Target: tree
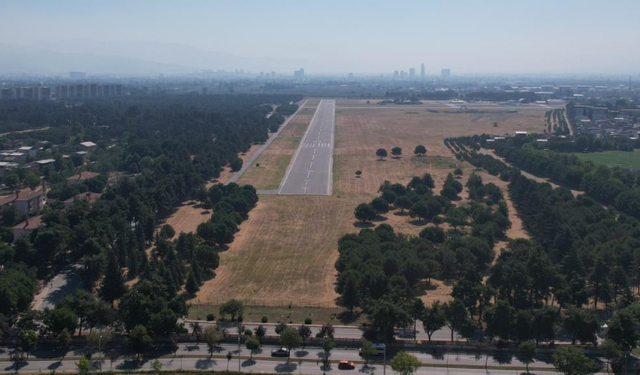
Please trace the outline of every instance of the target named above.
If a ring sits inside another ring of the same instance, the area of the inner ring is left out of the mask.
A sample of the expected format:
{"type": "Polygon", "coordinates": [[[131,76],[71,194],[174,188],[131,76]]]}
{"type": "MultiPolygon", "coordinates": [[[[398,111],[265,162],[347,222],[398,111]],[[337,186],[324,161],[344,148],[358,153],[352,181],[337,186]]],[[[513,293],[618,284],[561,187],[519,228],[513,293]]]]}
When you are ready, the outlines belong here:
{"type": "Polygon", "coordinates": [[[252,360],[252,357],[254,353],[257,349],[259,349],[261,344],[257,338],[253,337],[249,337],[245,342],[246,349],[247,348],[250,352],[250,360],[252,360]]]}
{"type": "Polygon", "coordinates": [[[323,341],[324,361],[325,365],[325,367],[328,362],[328,359],[331,351],[336,345],[336,344],[332,337],[325,337],[323,341]]]}
{"type": "Polygon", "coordinates": [[[75,363],[76,366],[79,374],[88,374],[91,369],[92,365],[90,360],[86,357],[82,356],[79,361],[75,363]]]}
{"type": "Polygon", "coordinates": [[[394,203],[395,207],[399,208],[401,209],[401,213],[404,214],[404,211],[411,208],[412,204],[413,204],[411,200],[406,196],[399,196],[395,201],[394,203]]]}
{"type": "Polygon", "coordinates": [[[529,372],[529,364],[534,362],[535,357],[537,353],[536,345],[534,341],[524,341],[518,346],[519,358],[521,362],[525,363],[527,375],[529,372]]]}
{"type": "Polygon", "coordinates": [[[160,237],[166,239],[172,239],[175,235],[175,231],[171,225],[167,224],[163,225],[160,231],[160,237]]]}
{"type": "Polygon", "coordinates": [[[410,213],[411,217],[415,217],[417,216],[419,221],[420,221],[424,218],[426,218],[430,215],[430,211],[428,206],[427,205],[424,201],[418,201],[412,205],[410,209],[410,213]]]}
{"type": "Polygon", "coordinates": [[[218,348],[219,343],[224,337],[224,331],[217,327],[218,326],[209,325],[204,329],[203,341],[207,344],[210,356],[212,356],[214,350],[218,348]]]}
{"type": "Polygon", "coordinates": [[[52,333],[56,335],[60,334],[65,329],[69,332],[74,332],[77,326],[78,318],[76,314],[69,309],[63,307],[59,307],[52,310],[49,310],[45,312],[44,322],[52,333]]]}
{"type": "Polygon", "coordinates": [[[565,313],[565,317],[563,322],[563,326],[566,331],[572,335],[572,344],[575,344],[576,339],[583,343],[595,343],[597,339],[596,334],[600,329],[600,326],[596,317],[592,311],[584,310],[576,308],[571,308],[565,313]]]}
{"type": "Polygon", "coordinates": [[[241,158],[235,157],[230,163],[230,168],[232,172],[236,172],[238,171],[242,168],[243,162],[241,158]]]}
{"type": "Polygon", "coordinates": [[[289,351],[288,362],[290,358],[290,351],[300,346],[302,342],[302,338],[299,333],[298,330],[292,327],[289,327],[280,333],[280,341],[282,346],[286,347],[289,351]]]}
{"type": "Polygon", "coordinates": [[[609,373],[610,367],[615,367],[614,363],[615,364],[622,359],[622,351],[621,347],[617,343],[610,339],[605,339],[603,343],[599,346],[604,356],[607,360],[607,373],[609,373]]]}
{"type": "Polygon", "coordinates": [[[454,341],[454,331],[457,332],[463,336],[472,336],[475,326],[469,317],[468,312],[463,302],[458,299],[454,299],[454,300],[443,305],[447,325],[451,330],[451,341],[454,341]]]}
{"type": "Polygon", "coordinates": [[[20,341],[20,346],[22,350],[27,353],[27,359],[28,359],[30,352],[36,348],[38,340],[38,336],[35,330],[21,330],[17,337],[20,341]]]}
{"type": "Polygon", "coordinates": [[[312,332],[310,328],[306,325],[302,325],[298,327],[298,332],[300,336],[302,338],[302,342],[303,350],[306,345],[306,338],[307,340],[311,336],[312,332]]]}
{"type": "Polygon", "coordinates": [[[219,255],[217,251],[213,247],[206,245],[200,245],[196,250],[196,259],[203,268],[207,269],[212,270],[216,269],[219,265],[219,255]]]}
{"type": "Polygon", "coordinates": [[[282,322],[281,322],[276,325],[275,330],[276,334],[280,335],[288,326],[286,323],[282,322]]]}
{"type": "Polygon", "coordinates": [[[379,197],[372,199],[371,206],[375,212],[379,215],[387,213],[389,210],[389,205],[387,201],[380,197],[379,197]]]}
{"type": "Polygon", "coordinates": [[[60,347],[66,351],[68,348],[71,342],[71,335],[67,329],[68,328],[64,328],[60,333],[58,336],[58,341],[60,345],[60,347]]]}
{"type": "Polygon", "coordinates": [[[176,329],[176,323],[178,318],[175,312],[169,308],[165,308],[160,311],[156,313],[151,314],[149,322],[150,330],[154,335],[159,336],[168,336],[172,334],[176,329]]]}
{"type": "Polygon", "coordinates": [[[162,369],[163,365],[158,359],[156,359],[150,363],[150,367],[153,372],[160,373],[162,369]]]}
{"type": "Polygon", "coordinates": [[[426,147],[422,145],[417,145],[414,150],[414,154],[418,156],[422,156],[426,155],[427,151],[426,147]]]}
{"type": "Polygon", "coordinates": [[[376,152],[376,156],[380,157],[379,158],[379,160],[383,160],[388,154],[386,150],[382,148],[379,148],[376,152]]]}
{"type": "Polygon", "coordinates": [[[636,347],[640,337],[636,328],[639,323],[633,313],[627,309],[616,311],[609,323],[609,327],[607,333],[607,339],[611,340],[620,346],[624,350],[630,350],[636,347]]]}
{"type": "Polygon", "coordinates": [[[242,316],[244,309],[242,302],[233,299],[220,306],[219,312],[223,316],[227,314],[231,315],[231,320],[234,321],[237,316],[242,316]]]}
{"type": "Polygon", "coordinates": [[[356,170],[355,173],[356,177],[359,178],[361,177],[362,173],[362,171],[360,170],[356,170]]]}
{"type": "Polygon", "coordinates": [[[86,338],[88,348],[88,352],[90,355],[93,351],[101,349],[101,346],[111,341],[113,335],[112,331],[108,330],[94,330],[87,335],[86,338]]]}
{"type": "Polygon", "coordinates": [[[402,154],[402,148],[396,146],[392,148],[391,153],[394,157],[400,157],[402,154]]]}
{"type": "Polygon", "coordinates": [[[129,332],[128,341],[129,346],[133,349],[135,353],[139,356],[140,353],[150,348],[152,344],[152,338],[148,335],[147,330],[143,325],[137,325],[129,332]]]}
{"type": "Polygon", "coordinates": [[[371,204],[361,203],[355,208],[354,213],[355,217],[362,222],[365,223],[374,219],[377,215],[371,204]]]}
{"type": "Polygon", "coordinates": [[[193,270],[190,270],[187,279],[185,287],[185,289],[190,296],[194,296],[199,290],[199,285],[195,277],[193,270]]]}
{"type": "Polygon", "coordinates": [[[255,334],[258,339],[260,343],[261,346],[263,337],[266,335],[266,330],[264,326],[263,325],[259,325],[259,326],[255,328],[255,334]]]}
{"type": "Polygon", "coordinates": [[[553,355],[554,365],[558,371],[563,373],[566,375],[588,375],[593,374],[596,370],[594,362],[583,354],[583,350],[577,347],[569,346],[567,347],[559,347],[553,355]]]}
{"type": "Polygon", "coordinates": [[[110,302],[113,306],[113,302],[123,296],[127,290],[122,273],[121,269],[114,251],[110,251],[107,267],[100,291],[100,295],[105,301],[110,302]]]}
{"type": "Polygon", "coordinates": [[[438,330],[445,326],[446,322],[446,318],[444,310],[442,306],[439,301],[435,301],[431,307],[426,307],[422,314],[423,327],[428,336],[428,341],[431,342],[431,338],[433,333],[438,330]]]}
{"type": "Polygon", "coordinates": [[[34,173],[30,171],[25,177],[23,181],[23,184],[30,188],[32,190],[34,190],[40,186],[41,182],[40,178],[34,173]]]}
{"type": "Polygon", "coordinates": [[[454,227],[455,230],[457,227],[467,225],[467,214],[462,208],[454,207],[447,211],[445,221],[454,227]]]}
{"type": "Polygon", "coordinates": [[[390,365],[394,372],[400,375],[412,375],[422,364],[415,356],[404,351],[402,351],[397,354],[394,357],[390,362],[390,365]]]}
{"type": "Polygon", "coordinates": [[[505,340],[508,340],[510,334],[514,327],[513,323],[514,319],[515,309],[505,300],[499,300],[497,303],[487,308],[484,313],[484,320],[487,326],[486,331],[490,338],[497,336],[505,340]]]}
{"type": "Polygon", "coordinates": [[[353,309],[360,304],[361,296],[360,288],[361,284],[361,277],[358,273],[354,272],[344,272],[341,276],[340,280],[342,284],[342,287],[340,291],[341,295],[341,301],[343,306],[349,309],[350,312],[353,312],[353,309]]]}
{"type": "Polygon", "coordinates": [[[365,340],[361,348],[360,352],[365,361],[365,367],[368,366],[368,361],[370,357],[376,355],[377,351],[373,346],[372,342],[365,340]]]}

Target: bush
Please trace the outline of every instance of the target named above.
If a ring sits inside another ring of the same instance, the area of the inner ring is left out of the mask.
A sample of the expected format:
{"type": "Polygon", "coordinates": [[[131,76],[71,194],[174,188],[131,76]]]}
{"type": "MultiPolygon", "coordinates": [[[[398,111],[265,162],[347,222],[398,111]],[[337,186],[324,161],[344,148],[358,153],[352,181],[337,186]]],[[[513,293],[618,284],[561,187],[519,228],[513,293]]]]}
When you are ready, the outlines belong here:
{"type": "Polygon", "coordinates": [[[250,337],[253,335],[253,331],[250,329],[246,329],[244,333],[245,336],[250,337]]]}
{"type": "Polygon", "coordinates": [[[209,313],[208,315],[207,313],[206,320],[209,321],[214,321],[215,319],[215,315],[213,313],[209,313]]]}
{"type": "Polygon", "coordinates": [[[237,319],[237,321],[241,323],[242,321],[243,323],[243,316],[241,315],[239,315],[237,319]]]}
{"type": "Polygon", "coordinates": [[[262,324],[263,323],[267,323],[268,322],[268,318],[265,316],[264,315],[261,319],[262,324]]]}
{"type": "Polygon", "coordinates": [[[305,318],[305,319],[304,323],[308,325],[311,324],[312,324],[312,319],[310,318],[305,318]]]}

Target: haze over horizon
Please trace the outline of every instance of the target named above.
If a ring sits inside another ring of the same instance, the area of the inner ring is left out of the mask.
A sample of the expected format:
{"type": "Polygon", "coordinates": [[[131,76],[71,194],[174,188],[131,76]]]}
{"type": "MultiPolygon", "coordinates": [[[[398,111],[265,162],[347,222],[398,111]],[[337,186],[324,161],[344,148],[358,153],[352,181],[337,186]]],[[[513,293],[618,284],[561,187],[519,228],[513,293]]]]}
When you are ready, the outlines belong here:
{"type": "Polygon", "coordinates": [[[629,0],[611,1],[604,8],[599,2],[570,0],[561,2],[546,0],[529,3],[502,1],[401,1],[396,3],[364,1],[308,3],[285,0],[271,2],[250,0],[240,2],[195,0],[184,3],[168,1],[135,1],[84,2],[77,0],[37,1],[3,1],[0,22],[8,32],[0,34],[0,74],[60,74],[74,69],[103,74],[183,74],[206,69],[242,69],[255,72],[272,70],[287,74],[298,68],[304,68],[309,74],[354,73],[387,75],[396,70],[420,69],[420,63],[424,63],[428,75],[439,74],[441,68],[451,68],[454,74],[518,74],[635,75],[640,72],[640,51],[637,46],[640,35],[637,17],[640,12],[640,2],[629,0]]]}

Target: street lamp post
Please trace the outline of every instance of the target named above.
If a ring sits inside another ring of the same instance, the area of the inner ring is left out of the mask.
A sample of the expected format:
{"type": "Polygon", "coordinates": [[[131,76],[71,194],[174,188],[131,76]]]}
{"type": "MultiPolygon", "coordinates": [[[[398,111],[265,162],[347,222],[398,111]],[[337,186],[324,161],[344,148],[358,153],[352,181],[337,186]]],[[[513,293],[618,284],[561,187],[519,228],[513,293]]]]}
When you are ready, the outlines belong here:
{"type": "Polygon", "coordinates": [[[101,341],[103,337],[102,333],[99,337],[99,360],[100,372],[102,372],[102,356],[101,345],[101,341]]]}
{"type": "Polygon", "coordinates": [[[383,366],[383,375],[386,375],[386,352],[387,354],[386,348],[386,344],[383,344],[384,349],[383,366]]]}

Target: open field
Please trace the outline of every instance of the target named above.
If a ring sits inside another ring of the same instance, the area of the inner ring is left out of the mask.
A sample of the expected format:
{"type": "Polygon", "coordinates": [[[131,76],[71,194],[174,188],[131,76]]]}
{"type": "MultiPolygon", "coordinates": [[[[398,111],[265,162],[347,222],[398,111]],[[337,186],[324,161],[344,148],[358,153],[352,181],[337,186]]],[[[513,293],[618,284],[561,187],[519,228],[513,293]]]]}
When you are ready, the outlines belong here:
{"type": "Polygon", "coordinates": [[[615,151],[602,151],[604,152],[584,153],[572,153],[582,161],[590,161],[597,165],[605,165],[611,167],[618,167],[626,169],[640,170],[640,152],[634,151],[635,152],[615,151]]]}
{"type": "MultiPolygon", "coordinates": [[[[281,306],[284,302],[292,301],[300,306],[334,307],[337,296],[334,290],[336,272],[333,266],[337,258],[337,241],[343,234],[360,230],[352,213],[356,205],[376,197],[379,185],[385,180],[406,184],[412,176],[430,172],[436,183],[436,191],[440,190],[446,176],[458,163],[443,143],[444,138],[485,133],[511,133],[517,130],[533,131],[541,127],[544,122],[545,109],[533,107],[519,108],[517,113],[459,114],[432,113],[424,109],[413,110],[403,107],[382,110],[343,108],[337,111],[333,176],[334,184],[334,196],[291,196],[263,195],[228,250],[221,254],[221,265],[217,271],[217,276],[206,283],[192,303],[217,303],[234,297],[251,303],[281,306]],[[403,157],[378,161],[374,153],[379,147],[389,150],[397,145],[403,149],[403,157]],[[424,144],[429,151],[427,157],[414,157],[413,150],[417,144],[424,144]],[[360,178],[355,177],[355,170],[363,170],[360,178]]],[[[397,215],[392,210],[382,222],[392,224],[399,232],[417,235],[425,226],[416,224],[406,216],[397,215]]],[[[452,285],[433,280],[431,286],[425,286],[424,301],[448,300],[452,285]]],[[[527,237],[511,205],[511,220],[514,224],[508,235],[515,237],[527,237]]],[[[253,183],[266,177],[246,174],[241,183],[253,183]]],[[[505,183],[483,173],[484,182],[494,182],[505,190],[505,183]]],[[[464,182],[474,168],[463,162],[464,182]]],[[[265,151],[264,156],[288,152],[280,148],[265,151]]],[[[288,150],[292,155],[294,147],[288,150]]]]}
{"type": "Polygon", "coordinates": [[[252,184],[256,189],[263,190],[272,190],[278,188],[292,157],[306,130],[315,110],[305,106],[291,121],[281,132],[269,147],[257,158],[255,162],[242,176],[238,181],[239,184],[252,184]]]}

